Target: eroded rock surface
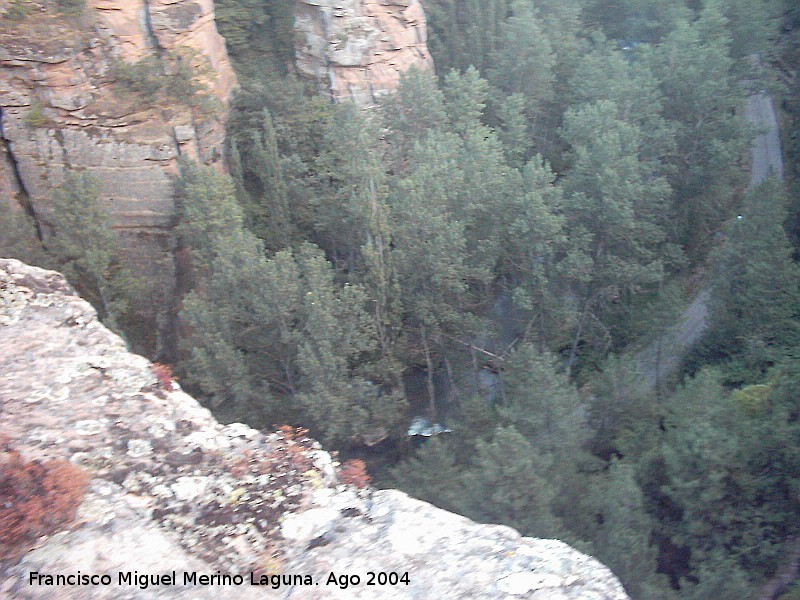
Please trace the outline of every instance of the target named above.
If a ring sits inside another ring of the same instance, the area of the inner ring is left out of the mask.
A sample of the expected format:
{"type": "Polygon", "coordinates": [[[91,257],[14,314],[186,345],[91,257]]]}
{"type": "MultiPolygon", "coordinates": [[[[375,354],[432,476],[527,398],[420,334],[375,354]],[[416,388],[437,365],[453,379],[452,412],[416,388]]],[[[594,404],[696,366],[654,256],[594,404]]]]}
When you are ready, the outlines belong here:
{"type": "Polygon", "coordinates": [[[376,98],[397,88],[401,73],[414,66],[423,69],[433,69],[433,60],[427,48],[427,37],[425,15],[419,0],[297,0],[295,28],[299,35],[296,51],[296,62],[300,72],[318,81],[336,99],[351,98],[361,105],[371,105],[376,98]]]}
{"type": "MultiPolygon", "coordinates": [[[[56,3],[15,2],[27,6],[30,14],[16,20],[0,16],[0,137],[4,147],[0,163],[0,193],[4,192],[6,203],[15,194],[26,194],[43,229],[48,230],[50,191],[63,180],[65,168],[91,172],[99,185],[101,195],[133,259],[150,270],[165,268],[157,259],[169,250],[165,235],[174,217],[173,191],[170,177],[177,172],[176,159],[181,153],[207,164],[221,164],[227,104],[236,81],[221,36],[217,33],[212,0],[88,0],[80,16],[59,14],[56,3]],[[118,63],[130,64],[149,59],[148,74],[169,82],[182,63],[196,79],[195,84],[206,91],[202,106],[189,100],[146,92],[132,92],[120,85],[118,63]]],[[[10,9],[14,2],[0,2],[0,13],[10,9]]]]}
{"type": "Polygon", "coordinates": [[[42,539],[16,564],[0,564],[0,595],[12,598],[348,598],[509,598],[621,600],[628,598],[614,575],[600,563],[558,541],[524,538],[508,527],[478,524],[393,491],[358,490],[339,483],[334,460],[301,432],[285,429],[268,435],[241,424],[222,425],[176,384],[158,380],[149,361],[128,352],[122,340],[98,322],[95,311],[75,294],[59,273],[28,266],[16,260],[0,259],[0,430],[27,459],[67,459],[92,473],[90,488],[70,529],[42,539]],[[41,587],[28,585],[31,571],[54,574],[85,573],[112,574],[115,586],[41,587]],[[176,572],[177,585],[117,586],[118,572],[135,571],[143,575],[176,572]],[[187,586],[182,573],[219,573],[244,575],[244,585],[187,586]],[[310,576],[313,585],[250,586],[250,573],[310,576]],[[408,573],[408,585],[366,586],[368,572],[408,573]],[[356,586],[326,585],[331,574],[361,577],[356,586]]]}

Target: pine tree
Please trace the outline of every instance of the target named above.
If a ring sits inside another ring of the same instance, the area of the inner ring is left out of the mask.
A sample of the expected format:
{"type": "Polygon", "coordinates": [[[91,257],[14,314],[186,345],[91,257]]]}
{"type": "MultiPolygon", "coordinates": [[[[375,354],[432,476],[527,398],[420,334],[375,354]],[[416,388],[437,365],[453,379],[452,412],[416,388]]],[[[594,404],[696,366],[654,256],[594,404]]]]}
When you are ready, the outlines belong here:
{"type": "Polygon", "coordinates": [[[611,101],[617,108],[616,119],[638,127],[642,137],[641,148],[642,160],[652,162],[657,174],[666,175],[666,161],[675,153],[674,134],[671,127],[662,116],[665,101],[658,82],[646,61],[628,59],[617,45],[596,33],[592,38],[592,46],[589,52],[582,56],[570,85],[570,101],[578,106],[600,101],[611,101]]]}
{"type": "Polygon", "coordinates": [[[656,574],[657,549],[652,543],[652,533],[655,526],[653,519],[647,512],[644,497],[635,479],[635,468],[625,461],[612,460],[602,485],[596,488],[593,495],[594,509],[602,516],[602,520],[592,541],[600,559],[620,578],[631,597],[653,599],[671,597],[662,578],[656,574]]]}
{"type": "Polygon", "coordinates": [[[353,103],[343,103],[336,108],[336,118],[325,133],[325,149],[317,161],[316,168],[323,183],[318,206],[316,226],[333,261],[365,287],[370,302],[373,321],[380,343],[381,360],[374,363],[377,378],[390,387],[399,387],[400,373],[398,338],[401,329],[402,309],[395,264],[395,248],[389,201],[390,194],[386,144],[382,141],[379,115],[362,113],[353,103]]]}
{"type": "Polygon", "coordinates": [[[503,210],[503,251],[504,271],[510,274],[513,298],[516,306],[530,312],[530,330],[534,332],[540,348],[546,347],[564,335],[563,324],[571,319],[569,307],[562,299],[564,292],[560,276],[561,262],[572,249],[565,232],[565,220],[562,214],[563,191],[554,185],[555,177],[548,165],[537,155],[526,166],[523,172],[522,190],[510,198],[503,210]]]}
{"type": "Polygon", "coordinates": [[[38,237],[35,225],[32,219],[23,211],[22,207],[12,206],[4,201],[0,203],[0,256],[8,258],[15,258],[24,262],[41,266],[47,268],[51,261],[47,256],[41,242],[38,237]]]}
{"type": "Polygon", "coordinates": [[[754,54],[759,54],[763,57],[769,50],[773,33],[777,29],[776,22],[781,13],[779,3],[771,0],[750,1],[746,0],[726,0],[724,9],[732,36],[731,55],[736,59],[743,62],[747,61],[754,54]]]}
{"type": "Polygon", "coordinates": [[[785,405],[787,389],[796,390],[796,369],[795,365],[757,389],[744,388],[732,394],[722,386],[720,373],[703,371],[663,402],[666,410],[660,446],[651,451],[658,458],[658,469],[643,469],[643,487],[653,495],[654,505],[666,516],[660,526],[660,534],[690,551],[693,584],[684,584],[687,598],[734,598],[736,590],[744,597],[755,597],[753,593],[786,555],[785,545],[796,535],[798,503],[794,478],[798,472],[797,447],[797,427],[792,413],[796,411],[796,392],[791,392],[791,402],[785,405]],[[729,577],[721,577],[716,568],[724,568],[729,577]]]}
{"type": "Polygon", "coordinates": [[[482,79],[478,70],[471,66],[462,74],[453,70],[445,76],[443,90],[445,101],[445,106],[451,129],[462,137],[481,128],[483,115],[486,105],[489,92],[489,86],[486,80],[482,79]]]}
{"type": "Polygon", "coordinates": [[[449,511],[464,513],[465,508],[465,498],[469,493],[469,489],[465,487],[463,481],[464,465],[458,464],[450,442],[441,436],[436,436],[427,441],[414,454],[391,469],[392,484],[415,497],[449,511]]]}
{"type": "MultiPolygon", "coordinates": [[[[555,67],[556,61],[548,37],[544,32],[530,2],[523,0],[518,0],[512,3],[512,14],[505,22],[500,29],[497,49],[492,56],[491,66],[486,72],[488,81],[506,94],[520,94],[525,100],[525,112],[533,135],[538,136],[538,126],[547,122],[550,105],[554,98],[555,67]]],[[[539,141],[538,148],[544,148],[543,141],[539,141]]]]}
{"type": "Polygon", "coordinates": [[[239,198],[244,209],[246,226],[272,249],[281,249],[290,244],[294,236],[294,220],[290,210],[287,187],[285,183],[283,161],[278,148],[278,141],[272,117],[268,110],[264,108],[261,127],[251,132],[249,143],[243,147],[246,160],[240,164],[243,195],[240,190],[239,198]]]}
{"type": "Polygon", "coordinates": [[[447,124],[447,115],[444,96],[438,87],[436,77],[431,73],[413,67],[401,74],[400,84],[396,93],[389,96],[382,102],[383,111],[389,131],[389,140],[395,150],[395,159],[401,169],[402,162],[411,152],[415,143],[422,141],[426,134],[445,128],[447,124]]]}
{"type": "Polygon", "coordinates": [[[117,233],[112,226],[109,213],[101,203],[98,183],[89,174],[66,170],[63,182],[53,190],[48,220],[52,226],[45,238],[45,246],[50,254],[54,256],[59,268],[84,296],[98,308],[99,315],[110,328],[120,332],[123,322],[133,317],[133,301],[137,294],[137,285],[130,271],[120,260],[121,248],[117,233]]]}
{"type": "Polygon", "coordinates": [[[521,168],[530,157],[531,150],[533,146],[528,129],[528,121],[525,112],[525,97],[521,94],[512,94],[502,98],[496,110],[498,125],[497,133],[502,143],[509,165],[516,168],[521,168]]]}
{"type": "Polygon", "coordinates": [[[710,306],[711,320],[709,336],[706,345],[718,355],[736,360],[742,370],[738,377],[758,376],[769,366],[782,359],[784,353],[800,344],[798,321],[800,314],[800,271],[792,258],[793,250],[788,240],[783,226],[787,215],[787,200],[781,183],[774,179],[770,179],[747,195],[741,215],[731,221],[726,229],[726,241],[713,255],[712,293],[710,306]]]}
{"type": "Polygon", "coordinates": [[[462,320],[463,313],[459,309],[466,299],[467,287],[470,271],[465,261],[467,253],[464,226],[461,215],[452,212],[452,199],[458,189],[463,189],[464,172],[458,167],[462,143],[456,136],[436,133],[428,136],[423,143],[417,144],[409,161],[413,169],[409,176],[401,180],[391,202],[391,226],[393,233],[395,263],[405,309],[412,317],[414,323],[436,329],[454,326],[462,320]]]}
{"type": "Polygon", "coordinates": [[[429,43],[438,71],[446,73],[453,69],[463,71],[472,65],[484,73],[491,64],[492,53],[496,51],[500,43],[500,29],[509,14],[509,0],[434,0],[425,4],[426,15],[431,32],[429,43]]]}
{"type": "Polygon", "coordinates": [[[447,112],[450,118],[450,130],[462,139],[457,165],[464,178],[454,182],[448,191],[447,199],[451,212],[464,222],[467,247],[467,262],[473,269],[473,277],[485,283],[489,281],[501,258],[501,240],[504,232],[509,206],[520,193],[521,180],[517,171],[507,164],[502,144],[496,134],[483,123],[484,111],[488,101],[489,87],[485,80],[481,79],[476,69],[470,68],[462,75],[452,71],[445,79],[444,91],[447,112]]]}
{"type": "Polygon", "coordinates": [[[303,405],[311,423],[315,423],[327,441],[343,441],[357,434],[365,435],[374,430],[391,431],[397,426],[404,407],[404,401],[399,394],[386,394],[377,386],[359,373],[359,366],[376,351],[378,342],[373,322],[365,309],[367,299],[362,288],[346,284],[339,290],[335,284],[333,270],[322,254],[315,248],[305,245],[294,254],[303,285],[302,307],[303,323],[297,361],[300,372],[298,401],[303,405]]]}
{"type": "Polygon", "coordinates": [[[451,209],[457,190],[463,190],[464,172],[457,166],[463,145],[456,135],[433,132],[421,143],[417,143],[410,158],[411,172],[398,182],[390,200],[390,223],[393,244],[392,255],[404,315],[403,326],[410,355],[425,363],[428,379],[428,393],[431,417],[436,418],[435,395],[433,381],[438,356],[451,336],[468,334],[475,326],[474,316],[467,310],[470,305],[470,280],[479,276],[469,265],[463,217],[451,209]]]}
{"type": "Polygon", "coordinates": [[[526,438],[540,456],[556,454],[559,464],[559,470],[569,471],[568,461],[574,465],[586,435],[583,419],[583,411],[576,391],[569,382],[565,374],[555,372],[556,361],[552,355],[541,353],[529,344],[524,344],[511,355],[503,377],[506,400],[498,409],[499,414],[512,424],[516,430],[526,438]]]}
{"type": "Polygon", "coordinates": [[[288,278],[268,290],[265,284],[269,277],[263,244],[254,236],[240,227],[216,237],[214,257],[201,285],[185,297],[180,319],[190,332],[185,342],[190,357],[182,365],[187,380],[199,386],[214,407],[223,407],[241,418],[245,415],[254,422],[275,423],[264,418],[279,405],[279,394],[288,395],[291,391],[283,383],[293,379],[295,368],[291,359],[296,353],[297,337],[284,320],[275,324],[274,310],[283,310],[285,317],[291,317],[289,309],[297,300],[299,293],[292,279],[288,278]]]}
{"type": "Polygon", "coordinates": [[[552,470],[553,456],[539,452],[528,439],[511,426],[497,428],[490,440],[482,440],[477,443],[474,465],[464,476],[465,485],[470,491],[467,515],[482,522],[501,522],[515,528],[524,534],[539,537],[556,537],[563,526],[553,514],[552,507],[557,491],[548,475],[552,470]]]}
{"type": "Polygon", "coordinates": [[[578,302],[576,323],[569,364],[572,369],[579,342],[589,333],[596,345],[606,352],[613,348],[615,342],[610,319],[617,307],[624,307],[632,294],[658,283],[663,276],[666,237],[664,223],[668,217],[666,204],[670,190],[665,180],[653,172],[653,165],[642,160],[642,137],[638,126],[618,120],[619,109],[612,101],[602,100],[567,112],[563,135],[572,145],[573,166],[562,182],[565,193],[564,210],[567,234],[576,246],[571,264],[565,263],[567,277],[572,280],[578,302]]]}
{"type": "Polygon", "coordinates": [[[682,19],[660,45],[645,54],[660,82],[665,99],[665,117],[672,123],[675,132],[676,152],[669,180],[675,192],[676,241],[697,253],[697,245],[705,243],[719,219],[729,208],[733,191],[742,185],[743,171],[737,166],[747,147],[748,139],[737,112],[744,100],[743,93],[734,78],[734,62],[730,55],[731,38],[720,1],[705,2],[699,17],[693,21],[682,19]]]}
{"type": "Polygon", "coordinates": [[[625,358],[611,355],[604,363],[602,372],[595,375],[591,383],[593,395],[589,410],[589,420],[594,437],[592,441],[592,450],[595,455],[607,457],[615,453],[627,454],[630,450],[651,443],[644,432],[649,426],[654,431],[659,415],[653,391],[648,388],[647,383],[637,363],[639,357],[625,358]]]}
{"type": "Polygon", "coordinates": [[[243,212],[236,198],[234,183],[229,176],[219,174],[209,167],[201,167],[191,162],[184,162],[181,166],[181,177],[176,185],[179,211],[179,222],[176,228],[176,232],[182,245],[190,249],[192,258],[192,266],[200,276],[208,272],[215,257],[220,248],[219,238],[242,229],[245,225],[243,212]]]}
{"type": "Polygon", "coordinates": [[[262,242],[241,227],[217,238],[216,253],[206,279],[185,300],[181,317],[191,334],[187,342],[191,356],[186,365],[187,372],[216,406],[224,405],[229,414],[267,425],[282,417],[296,419],[299,413],[324,441],[341,443],[353,436],[364,435],[379,429],[390,431],[396,426],[405,403],[399,394],[383,391],[360,372],[372,372],[368,365],[378,344],[372,322],[365,311],[366,297],[360,287],[336,284],[334,271],[319,249],[306,243],[294,251],[284,250],[267,260],[262,242]]]}
{"type": "MultiPolygon", "coordinates": [[[[372,236],[377,234],[375,219],[382,220],[386,211],[387,182],[386,145],[380,141],[380,123],[377,116],[363,114],[355,104],[347,102],[336,106],[335,118],[325,132],[322,151],[315,164],[321,187],[315,213],[315,228],[329,254],[343,269],[351,272],[363,266],[360,251],[372,236]]],[[[391,233],[384,229],[383,236],[391,233]]]]}

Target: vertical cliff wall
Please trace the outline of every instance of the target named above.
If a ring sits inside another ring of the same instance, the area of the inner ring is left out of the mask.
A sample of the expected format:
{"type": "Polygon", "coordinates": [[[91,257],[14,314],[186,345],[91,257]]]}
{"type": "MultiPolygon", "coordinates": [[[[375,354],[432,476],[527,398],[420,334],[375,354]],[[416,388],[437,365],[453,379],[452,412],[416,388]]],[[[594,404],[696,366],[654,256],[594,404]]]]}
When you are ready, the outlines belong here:
{"type": "Polygon", "coordinates": [[[171,178],[177,171],[177,157],[183,153],[204,163],[221,165],[227,104],[236,80],[221,37],[216,30],[212,0],[89,0],[79,14],[65,15],[54,2],[24,2],[28,14],[12,18],[15,1],[0,8],[0,89],[0,193],[8,203],[28,202],[44,230],[48,231],[50,191],[62,181],[66,167],[94,174],[102,195],[134,263],[152,268],[169,251],[168,232],[174,212],[171,178]],[[192,99],[122,84],[120,72],[140,61],[139,76],[167,82],[188,73],[202,93],[192,99]]]}
{"type": "Polygon", "coordinates": [[[425,15],[419,0],[297,0],[295,27],[297,33],[296,52],[296,65],[301,73],[318,81],[321,88],[329,92],[334,99],[350,98],[362,105],[372,104],[378,96],[396,90],[402,72],[413,66],[423,69],[433,69],[433,60],[427,48],[427,37],[425,15]]]}

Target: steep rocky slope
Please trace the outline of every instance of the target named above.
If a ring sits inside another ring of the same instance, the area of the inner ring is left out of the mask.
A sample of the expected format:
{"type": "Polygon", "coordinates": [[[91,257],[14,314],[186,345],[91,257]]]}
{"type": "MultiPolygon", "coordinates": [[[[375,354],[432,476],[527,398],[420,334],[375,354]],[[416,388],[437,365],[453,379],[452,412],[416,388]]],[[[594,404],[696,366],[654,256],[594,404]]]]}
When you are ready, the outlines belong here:
{"type": "Polygon", "coordinates": [[[297,67],[300,72],[314,79],[335,98],[351,98],[362,106],[372,104],[380,95],[393,91],[398,85],[401,73],[413,66],[423,69],[433,69],[433,61],[426,44],[427,38],[425,15],[419,0],[297,0],[295,28],[297,33],[296,56],[297,67]]]}
{"type": "Polygon", "coordinates": [[[39,540],[20,562],[0,564],[0,593],[12,598],[270,598],[494,598],[527,597],[546,599],[623,600],[627,597],[614,575],[597,561],[558,541],[524,538],[508,527],[478,524],[393,491],[358,490],[339,481],[334,460],[301,432],[285,429],[268,435],[239,424],[223,426],[175,384],[158,380],[146,359],[128,353],[121,339],[100,324],[92,307],[79,298],[58,273],[28,266],[15,260],[0,258],[0,434],[28,459],[67,459],[91,472],[90,488],[70,529],[39,540]],[[30,573],[66,574],[75,572],[112,575],[112,586],[50,587],[30,584],[30,573]],[[117,586],[119,571],[143,574],[177,573],[175,585],[117,586]],[[242,585],[184,586],[184,573],[219,573],[245,575],[242,585]],[[250,586],[250,573],[311,576],[311,585],[250,586]],[[367,586],[369,572],[408,573],[408,584],[367,586]],[[330,574],[361,577],[358,585],[328,584],[330,574]]]}
{"type": "Polygon", "coordinates": [[[11,0],[0,3],[0,135],[3,145],[0,161],[0,192],[6,202],[28,203],[46,234],[49,218],[48,201],[52,188],[62,182],[65,167],[95,174],[103,198],[135,261],[151,270],[165,268],[156,262],[169,249],[166,234],[174,214],[173,193],[170,176],[176,173],[176,158],[182,154],[209,164],[221,164],[227,104],[236,81],[225,48],[215,26],[212,0],[88,0],[84,7],[67,13],[52,1],[11,0]],[[21,6],[28,12],[10,19],[21,6]],[[185,92],[194,88],[200,91],[195,97],[185,92]]]}

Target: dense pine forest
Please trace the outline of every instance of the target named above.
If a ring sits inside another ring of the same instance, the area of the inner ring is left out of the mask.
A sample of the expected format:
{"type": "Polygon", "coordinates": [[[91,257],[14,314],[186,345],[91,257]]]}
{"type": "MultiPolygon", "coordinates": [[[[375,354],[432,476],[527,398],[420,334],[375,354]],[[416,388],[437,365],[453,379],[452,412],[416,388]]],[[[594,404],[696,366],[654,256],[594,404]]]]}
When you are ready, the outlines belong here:
{"type": "MultiPolygon", "coordinates": [[[[63,270],[135,348],[173,366],[181,382],[221,418],[266,428],[283,423],[306,426],[329,448],[365,459],[375,480],[479,521],[508,524],[526,535],[559,538],[599,558],[618,575],[633,599],[740,600],[777,597],[786,590],[776,582],[800,552],[800,148],[800,9],[790,0],[432,0],[424,3],[436,74],[410,69],[397,90],[369,109],[332,101],[293,68],[293,0],[217,0],[217,21],[241,81],[228,126],[227,175],[186,161],[176,182],[175,253],[180,275],[178,299],[126,269],[90,177],[75,172],[52,195],[59,236],[42,250],[23,215],[2,215],[0,252],[63,270]],[[786,174],[750,184],[751,142],[760,132],[743,116],[748,97],[763,91],[773,96],[780,113],[786,174]],[[698,295],[703,295],[707,326],[686,354],[661,343],[698,295]],[[641,358],[652,348],[671,358],[677,368],[648,373],[654,366],[641,358]],[[172,337],[156,341],[156,325],[172,337]]],[[[800,585],[781,597],[800,598],[800,585]]]]}

